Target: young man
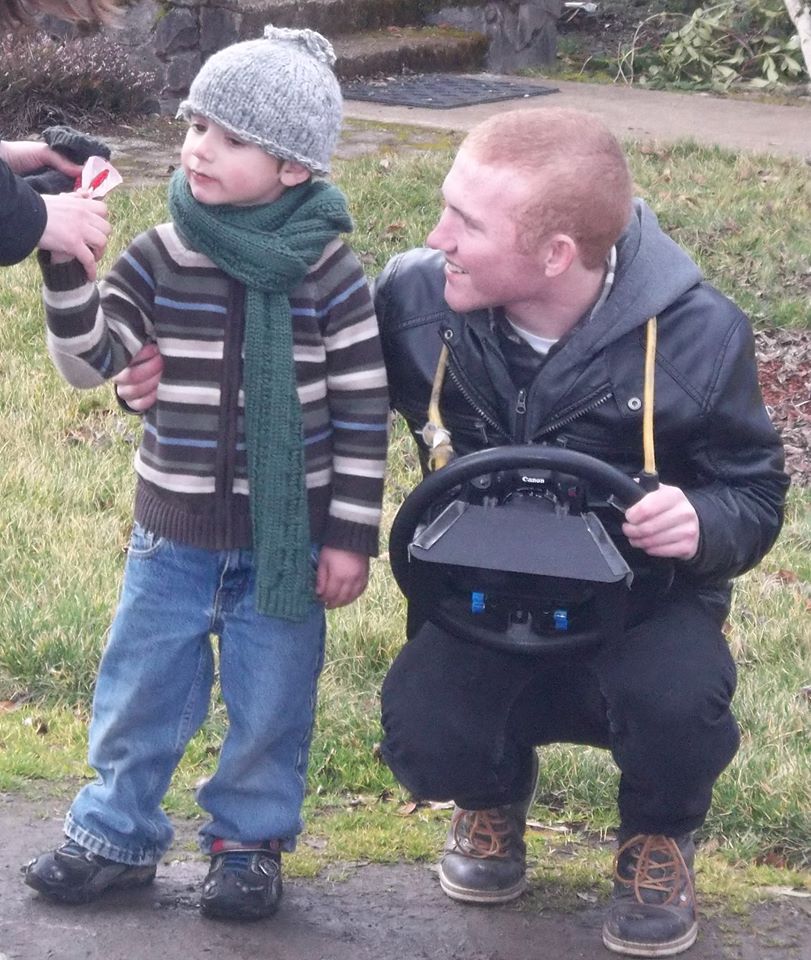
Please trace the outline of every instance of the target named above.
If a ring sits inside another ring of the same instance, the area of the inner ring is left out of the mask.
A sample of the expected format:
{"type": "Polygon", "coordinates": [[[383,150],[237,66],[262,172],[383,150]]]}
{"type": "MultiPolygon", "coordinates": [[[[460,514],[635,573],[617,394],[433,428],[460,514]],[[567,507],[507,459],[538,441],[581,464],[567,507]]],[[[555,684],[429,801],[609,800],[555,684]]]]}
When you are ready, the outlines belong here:
{"type": "MultiPolygon", "coordinates": [[[[743,313],[707,283],[691,259],[662,232],[646,204],[634,200],[626,160],[618,143],[597,118],[578,112],[540,108],[501,114],[477,127],[464,142],[443,186],[444,211],[425,248],[394,257],[376,284],[376,301],[393,406],[406,417],[425,465],[431,452],[421,436],[443,344],[448,362],[438,406],[457,455],[503,444],[549,444],[590,454],[634,477],[643,471],[642,406],[648,320],[657,317],[655,432],[660,485],[613,523],[612,510],[600,514],[634,572],[627,619],[613,635],[589,649],[535,656],[490,648],[426,622],[412,633],[385,680],[383,691],[384,755],[398,779],[421,798],[452,799],[457,803],[440,868],[441,887],[453,899],[475,903],[507,902],[525,890],[524,824],[538,774],[535,747],[554,742],[583,743],[610,749],[621,773],[618,802],[620,821],[613,896],[602,935],[608,949],[635,956],[669,956],[689,948],[697,935],[693,836],[709,809],[713,784],[737,751],[738,729],[730,709],[736,671],[721,630],[730,603],[730,579],[759,562],[780,530],[786,486],[782,452],[759,395],[751,329],[743,313]]],[[[125,398],[147,400],[159,371],[155,357],[122,388],[125,398]]]]}
{"type": "Polygon", "coordinates": [[[123,370],[146,341],[161,345],[166,371],[158,401],[148,415],[136,460],[135,520],[118,608],[97,676],[88,756],[99,776],[78,793],[65,820],[66,842],[30,862],[24,881],[47,898],[67,902],[91,901],[107,890],[150,883],[174,833],[160,803],[186,746],[207,715],[215,665],[211,634],[219,639],[219,680],[230,723],[215,772],[196,795],[210,817],[200,830],[201,847],[212,858],[200,901],[203,914],[217,919],[256,920],[275,913],[282,893],[281,854],[294,848],[299,833],[318,677],[324,661],[325,609],[348,604],[363,592],[377,547],[389,407],[377,325],[362,267],[340,235],[353,229],[342,192],[315,175],[327,175],[340,127],[342,104],[331,45],[317,33],[267,27],[263,39],[235,44],[207,59],[180,110],[190,124],[168,194],[171,220],[137,236],[98,288],[73,259],[41,255],[49,348],[60,370],[74,386],[93,387],[123,370]]]}
{"type": "Polygon", "coordinates": [[[492,649],[426,623],[411,636],[386,677],[383,690],[384,756],[397,777],[419,797],[455,800],[457,807],[439,873],[442,889],[455,900],[501,903],[525,889],[524,826],[536,778],[535,746],[563,740],[609,748],[620,770],[618,852],[612,901],[603,930],[604,943],[615,952],[660,957],[686,950],[697,936],[692,837],[708,811],[714,781],[736,753],[739,731],[730,709],[736,671],[721,630],[729,605],[729,579],[759,562],[780,530],[786,485],[781,449],[760,398],[749,322],[735,306],[706,283],[690,258],[661,232],[650,209],[632,198],[631,180],[620,145],[596,118],[574,112],[543,108],[502,114],[477,127],[464,142],[443,186],[444,210],[424,249],[393,258],[377,283],[376,299],[393,404],[408,420],[426,462],[428,452],[421,435],[441,346],[449,348],[440,411],[457,455],[500,444],[548,444],[588,453],[633,476],[643,471],[641,405],[647,320],[657,316],[655,428],[660,486],[627,511],[616,538],[635,574],[627,621],[620,637],[579,652],[535,656],[492,649]]]}

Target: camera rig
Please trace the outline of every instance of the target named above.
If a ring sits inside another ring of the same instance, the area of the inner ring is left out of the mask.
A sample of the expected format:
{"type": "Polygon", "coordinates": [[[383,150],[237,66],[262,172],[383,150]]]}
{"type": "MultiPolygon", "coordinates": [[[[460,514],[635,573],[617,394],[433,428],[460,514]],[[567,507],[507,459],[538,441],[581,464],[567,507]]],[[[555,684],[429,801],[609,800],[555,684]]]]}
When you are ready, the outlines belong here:
{"type": "Polygon", "coordinates": [[[534,653],[555,652],[605,640],[621,629],[632,572],[596,514],[587,509],[586,488],[603,492],[606,501],[621,510],[642,498],[645,492],[633,479],[593,457],[560,448],[524,446],[492,448],[462,456],[426,477],[406,499],[394,519],[389,544],[391,566],[396,582],[409,601],[408,626],[409,637],[426,620],[467,639],[515,652],[534,653]]]}

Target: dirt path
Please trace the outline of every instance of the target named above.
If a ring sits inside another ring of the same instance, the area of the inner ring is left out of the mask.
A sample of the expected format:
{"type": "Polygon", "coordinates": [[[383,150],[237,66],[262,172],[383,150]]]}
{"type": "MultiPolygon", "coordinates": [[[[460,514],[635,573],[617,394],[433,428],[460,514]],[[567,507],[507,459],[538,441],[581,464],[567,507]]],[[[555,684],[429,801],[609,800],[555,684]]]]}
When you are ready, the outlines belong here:
{"type": "MultiPolygon", "coordinates": [[[[534,81],[524,78],[522,82],[557,86],[560,92],[552,95],[442,110],[391,106],[359,101],[345,101],[345,127],[335,156],[343,159],[387,149],[411,150],[437,143],[438,134],[461,135],[486,117],[505,110],[538,107],[571,107],[599,115],[617,137],[639,141],[669,143],[689,137],[700,143],[731,149],[811,160],[811,97],[798,99],[796,106],[774,105],[754,100],[737,100],[715,96],[648,90],[616,84],[590,84],[552,80],[534,81]],[[369,126],[368,121],[396,125],[390,128],[369,126]]],[[[100,133],[113,149],[113,158],[129,185],[166,181],[177,160],[184,131],[184,124],[165,117],[128,128],[124,126],[100,133]]]]}
{"type": "MultiPolygon", "coordinates": [[[[564,915],[544,907],[537,892],[504,907],[472,907],[452,902],[441,893],[434,871],[423,865],[347,865],[332,867],[316,880],[288,880],[281,910],[274,919],[244,926],[204,920],[197,912],[198,889],[205,873],[205,862],[191,852],[195,826],[178,821],[178,839],[151,887],[134,892],[111,894],[95,904],[76,906],[51,905],[21,883],[19,867],[33,855],[60,841],[64,800],[31,800],[0,794],[0,960],[209,960],[223,956],[231,960],[522,960],[604,960],[611,956],[600,943],[602,906],[584,901],[582,908],[564,915]]],[[[786,898],[771,901],[744,918],[722,917],[705,920],[688,960],[811,960],[811,900],[786,898]]]]}
{"type": "Polygon", "coordinates": [[[798,98],[796,105],[775,105],[752,99],[734,99],[704,94],[658,91],[620,84],[599,84],[562,81],[552,78],[538,83],[559,88],[553,95],[444,110],[385,106],[373,103],[348,101],[345,105],[345,114],[348,118],[407,124],[436,129],[465,131],[494,113],[509,109],[564,107],[588,111],[600,117],[618,138],[638,141],[670,143],[690,137],[700,144],[811,160],[811,97],[798,98]]]}

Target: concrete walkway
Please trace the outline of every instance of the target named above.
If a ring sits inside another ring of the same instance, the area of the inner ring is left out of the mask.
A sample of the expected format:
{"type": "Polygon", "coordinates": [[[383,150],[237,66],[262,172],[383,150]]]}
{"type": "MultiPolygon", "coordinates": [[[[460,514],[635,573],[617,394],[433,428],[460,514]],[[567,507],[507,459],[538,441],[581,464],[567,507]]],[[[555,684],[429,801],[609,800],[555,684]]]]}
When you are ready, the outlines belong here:
{"type": "MultiPolygon", "coordinates": [[[[555,80],[530,80],[522,77],[522,82],[559,87],[559,93],[452,109],[412,108],[345,100],[345,121],[336,155],[341,160],[385,150],[419,150],[436,144],[437,132],[462,135],[487,116],[510,109],[569,107],[589,111],[602,118],[620,139],[665,144],[690,137],[703,144],[803,160],[811,164],[811,98],[798,98],[796,106],[783,106],[748,100],[736,100],[698,94],[672,93],[619,85],[575,83],[555,80]]],[[[112,149],[114,161],[130,187],[165,182],[179,161],[180,146],[185,132],[183,123],[164,116],[136,127],[112,128],[102,136],[112,149]]]]}
{"type": "MultiPolygon", "coordinates": [[[[804,159],[811,163],[811,97],[798,98],[796,106],[780,106],[752,100],[739,100],[708,95],[657,91],[617,84],[588,84],[550,79],[533,81],[560,89],[556,94],[450,109],[398,107],[362,101],[345,101],[345,117],[350,118],[464,132],[490,115],[509,109],[567,107],[590,111],[602,118],[615,135],[623,139],[668,143],[689,137],[703,144],[804,159]]],[[[534,82],[522,77],[522,83],[534,82]]]]}
{"type": "MultiPolygon", "coordinates": [[[[609,960],[613,955],[603,947],[600,933],[606,897],[587,891],[564,910],[554,904],[554,889],[534,882],[528,895],[504,906],[479,907],[451,901],[440,892],[436,872],[426,864],[334,864],[316,878],[287,880],[281,910],[271,921],[251,924],[220,923],[201,918],[197,905],[207,864],[192,852],[196,822],[174,820],[178,830],[175,845],[159,867],[155,884],[138,890],[113,892],[94,903],[73,906],[50,903],[22,884],[19,865],[60,841],[65,802],[56,800],[31,800],[0,793],[0,960],[320,960],[609,960]]],[[[699,939],[684,960],[811,960],[811,908],[807,899],[777,894],[742,917],[716,910],[702,917],[699,939]]]]}

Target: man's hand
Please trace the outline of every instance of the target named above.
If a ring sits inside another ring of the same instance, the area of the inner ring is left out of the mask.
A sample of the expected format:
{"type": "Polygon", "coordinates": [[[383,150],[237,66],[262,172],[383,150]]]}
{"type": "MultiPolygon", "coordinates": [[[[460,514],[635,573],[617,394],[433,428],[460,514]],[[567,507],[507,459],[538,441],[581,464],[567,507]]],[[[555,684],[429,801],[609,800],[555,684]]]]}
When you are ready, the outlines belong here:
{"type": "Polygon", "coordinates": [[[700,528],[697,513],[681,488],[661,484],[658,489],[649,493],[625,512],[626,521],[621,528],[631,544],[652,556],[665,557],[687,560],[692,559],[697,553],[700,537],[700,528]]]}
{"type": "Polygon", "coordinates": [[[321,548],[316,580],[316,594],[328,610],[347,605],[359,597],[367,586],[369,570],[369,558],[363,555],[326,546],[321,548]]]}
{"type": "Polygon", "coordinates": [[[96,263],[102,256],[112,229],[109,223],[107,207],[103,201],[89,198],[76,192],[41,196],[46,208],[47,218],[45,229],[37,246],[60,256],[60,260],[76,258],[82,265],[91,281],[97,279],[96,263]]]}
{"type": "Polygon", "coordinates": [[[130,365],[113,378],[118,396],[131,410],[142,412],[150,408],[156,402],[158,386],[163,372],[163,361],[156,343],[146,343],[133,358],[130,365]]]}
{"type": "Polygon", "coordinates": [[[6,162],[13,172],[19,175],[28,173],[43,167],[51,167],[69,176],[76,177],[81,173],[82,166],[72,162],[58,152],[51,149],[44,141],[1,141],[0,146],[0,158],[6,162]]]}

